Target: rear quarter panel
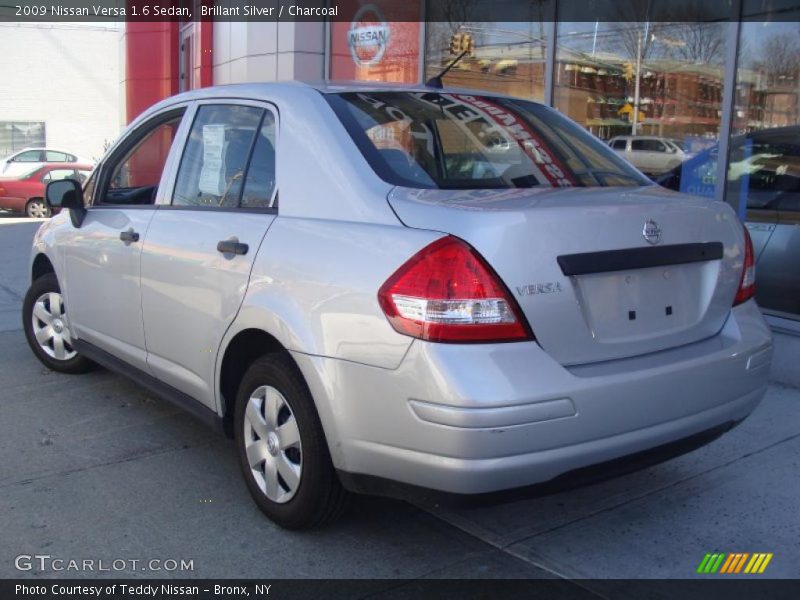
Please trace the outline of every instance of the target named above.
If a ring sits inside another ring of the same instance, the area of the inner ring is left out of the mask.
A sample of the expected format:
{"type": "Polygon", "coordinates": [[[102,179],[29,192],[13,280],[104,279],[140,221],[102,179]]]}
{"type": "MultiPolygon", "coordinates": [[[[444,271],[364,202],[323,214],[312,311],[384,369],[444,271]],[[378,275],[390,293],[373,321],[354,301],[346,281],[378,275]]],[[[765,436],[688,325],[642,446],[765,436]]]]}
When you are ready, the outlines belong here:
{"type": "Polygon", "coordinates": [[[418,251],[442,235],[438,232],[415,230],[399,225],[385,225],[284,217],[279,216],[272,225],[260,249],[252,270],[250,283],[240,312],[223,339],[216,363],[217,410],[221,416],[225,411],[224,400],[219,392],[222,361],[230,341],[242,330],[257,329],[269,333],[296,357],[303,356],[297,362],[314,394],[317,409],[332,455],[337,456],[341,407],[333,402],[335,382],[328,380],[315,370],[315,357],[329,357],[368,365],[378,370],[398,368],[414,340],[394,331],[381,310],[377,298],[378,289],[395,270],[418,251]]]}
{"type": "Polygon", "coordinates": [[[278,216],[262,244],[252,270],[249,286],[240,312],[225,337],[223,347],[236,333],[249,328],[262,329],[275,337],[288,350],[362,363],[392,370],[399,365],[413,339],[394,331],[380,308],[377,298],[379,288],[397,268],[418,251],[442,235],[436,232],[410,229],[398,224],[393,226],[285,217],[278,216]]]}

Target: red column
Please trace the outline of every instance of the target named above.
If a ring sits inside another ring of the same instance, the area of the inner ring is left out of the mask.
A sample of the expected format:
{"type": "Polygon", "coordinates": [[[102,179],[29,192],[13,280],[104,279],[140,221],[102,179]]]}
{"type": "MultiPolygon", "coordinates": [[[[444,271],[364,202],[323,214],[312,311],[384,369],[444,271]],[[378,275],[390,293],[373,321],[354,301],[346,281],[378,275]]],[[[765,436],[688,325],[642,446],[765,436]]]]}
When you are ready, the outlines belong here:
{"type": "MultiPolygon", "coordinates": [[[[195,80],[196,85],[193,87],[205,87],[213,85],[213,62],[212,58],[213,46],[213,20],[210,18],[194,22],[195,30],[198,41],[197,48],[197,56],[195,62],[197,73],[195,80]]],[[[209,6],[214,4],[213,0],[198,0],[197,4],[202,4],[209,6]]],[[[199,13],[199,6],[196,6],[195,11],[199,13]]]]}
{"type": "Polygon", "coordinates": [[[126,51],[124,88],[125,86],[126,118],[128,123],[146,109],[155,103],[178,92],[179,78],[179,24],[175,22],[134,22],[130,21],[125,24],[124,42],[126,51]]]}

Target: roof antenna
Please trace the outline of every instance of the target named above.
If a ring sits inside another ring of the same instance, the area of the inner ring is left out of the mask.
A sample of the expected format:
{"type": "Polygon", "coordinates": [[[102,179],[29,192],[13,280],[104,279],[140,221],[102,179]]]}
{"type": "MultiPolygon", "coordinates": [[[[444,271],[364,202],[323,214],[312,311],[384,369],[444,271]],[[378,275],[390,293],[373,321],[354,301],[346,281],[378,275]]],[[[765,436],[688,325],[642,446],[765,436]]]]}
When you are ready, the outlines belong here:
{"type": "Polygon", "coordinates": [[[428,80],[425,85],[432,88],[441,89],[443,88],[443,83],[442,79],[464,56],[470,52],[470,48],[465,49],[451,62],[438,74],[428,80]]]}

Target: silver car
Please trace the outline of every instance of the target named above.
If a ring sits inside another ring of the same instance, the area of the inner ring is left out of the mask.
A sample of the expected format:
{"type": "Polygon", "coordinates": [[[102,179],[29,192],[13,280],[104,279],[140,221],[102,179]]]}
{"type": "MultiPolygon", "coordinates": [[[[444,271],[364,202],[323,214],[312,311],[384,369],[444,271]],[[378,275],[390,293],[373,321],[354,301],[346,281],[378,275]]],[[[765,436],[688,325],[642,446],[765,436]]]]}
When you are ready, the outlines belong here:
{"type": "Polygon", "coordinates": [[[471,502],[542,492],[635,468],[696,448],[742,421],[765,393],[772,352],[771,336],[754,301],[752,245],[730,207],[660,189],[577,125],[543,105],[506,97],[422,87],[365,87],[279,83],[206,88],[171,98],[141,114],[105,156],[83,189],[74,181],[53,182],[47,189],[47,201],[64,209],[35,234],[23,320],[30,347],[43,364],[60,372],[81,373],[97,363],[121,372],[233,436],[247,487],[263,512],[288,529],[320,525],[340,512],[349,490],[428,501],[471,502]]]}

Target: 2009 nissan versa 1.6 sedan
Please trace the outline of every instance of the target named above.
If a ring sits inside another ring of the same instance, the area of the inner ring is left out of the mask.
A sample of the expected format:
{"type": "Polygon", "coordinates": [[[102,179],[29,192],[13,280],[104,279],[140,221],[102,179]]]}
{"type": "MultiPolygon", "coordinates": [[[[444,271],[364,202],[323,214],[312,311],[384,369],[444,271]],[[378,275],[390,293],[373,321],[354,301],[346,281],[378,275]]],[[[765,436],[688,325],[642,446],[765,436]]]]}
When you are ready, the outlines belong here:
{"type": "Polygon", "coordinates": [[[284,83],[209,88],[170,98],[142,114],[108,152],[83,189],[74,181],[53,182],[46,191],[49,204],[66,209],[40,228],[33,243],[30,289],[24,301],[24,327],[32,350],[48,368],[74,374],[98,363],[127,374],[152,390],[221,426],[234,437],[245,481],[258,506],[276,522],[291,529],[320,524],[340,512],[348,490],[432,501],[493,498],[623,471],[696,448],[743,420],[766,392],[772,338],[754,301],[753,251],[745,230],[729,206],[660,189],[578,126],[546,106],[512,98],[429,88],[385,88],[284,83]]]}

